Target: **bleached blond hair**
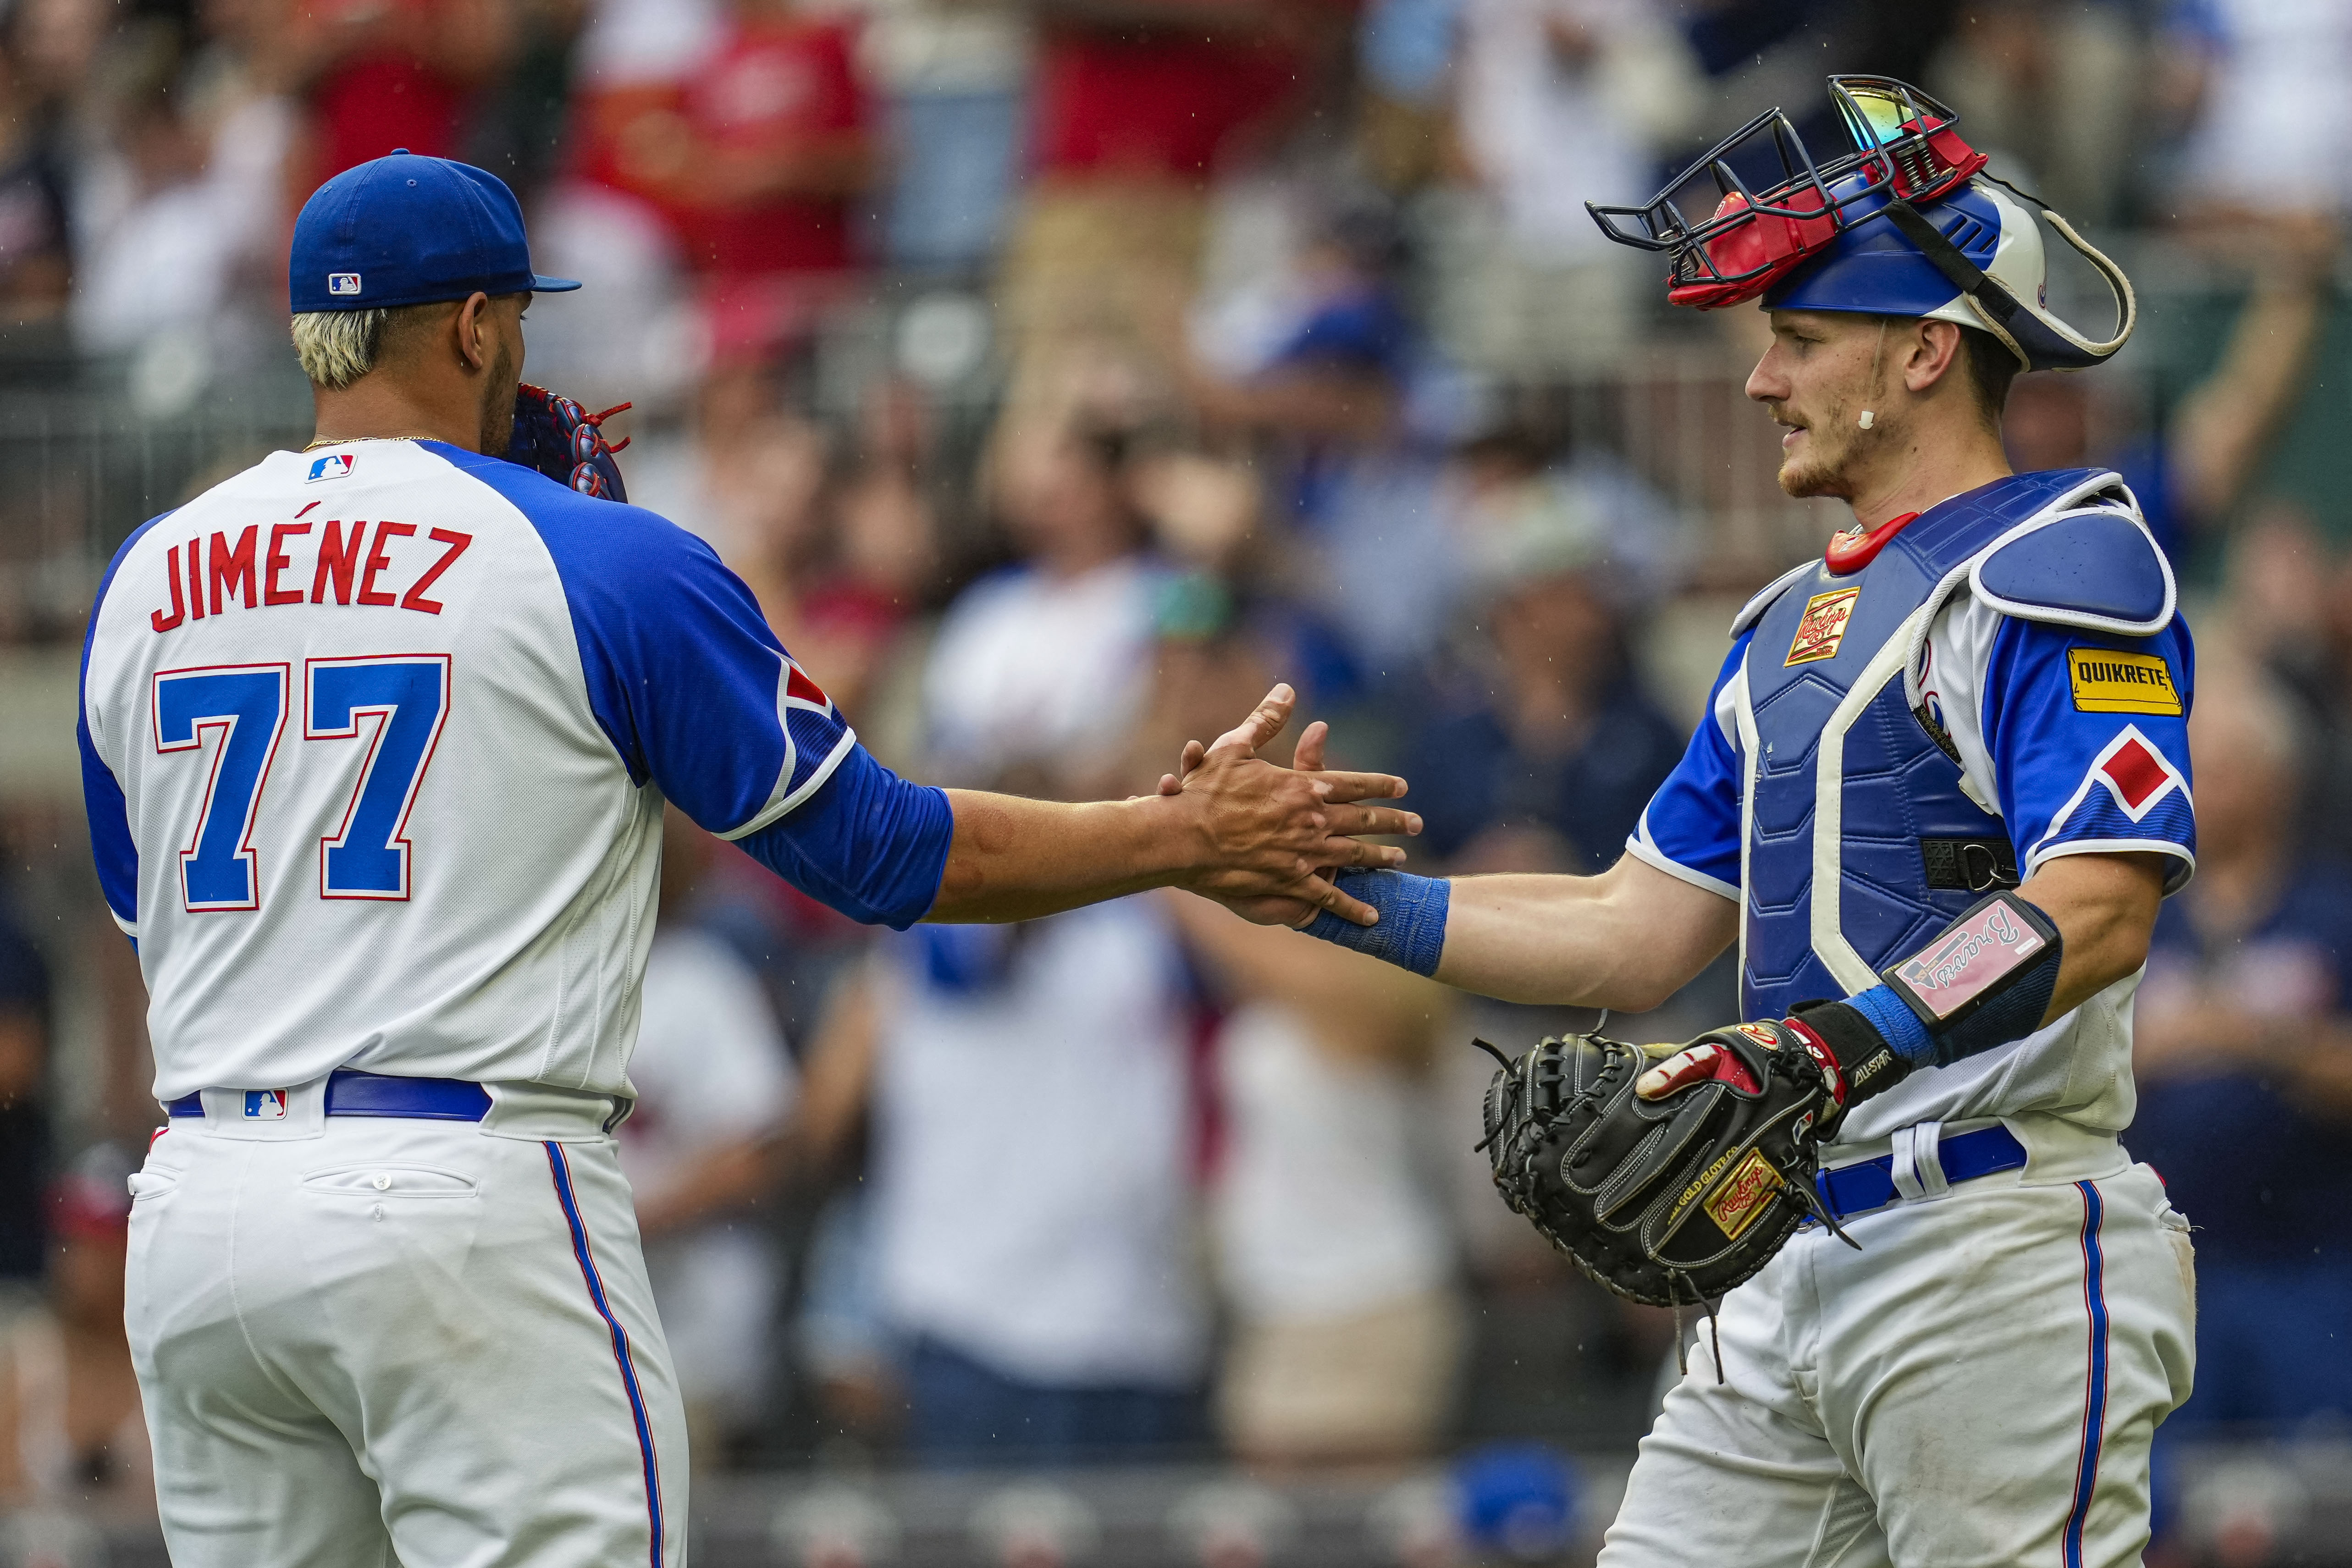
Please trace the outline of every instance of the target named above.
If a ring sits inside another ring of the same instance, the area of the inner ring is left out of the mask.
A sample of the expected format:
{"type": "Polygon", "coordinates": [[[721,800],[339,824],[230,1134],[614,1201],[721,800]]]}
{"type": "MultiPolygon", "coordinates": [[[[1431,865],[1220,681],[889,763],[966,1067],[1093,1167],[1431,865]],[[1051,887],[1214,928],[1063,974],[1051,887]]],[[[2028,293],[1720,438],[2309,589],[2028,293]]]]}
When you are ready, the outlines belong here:
{"type": "Polygon", "coordinates": [[[428,305],[298,313],[291,320],[291,337],[301,368],[313,384],[329,391],[344,389],[375,368],[394,324],[439,307],[428,305]]]}

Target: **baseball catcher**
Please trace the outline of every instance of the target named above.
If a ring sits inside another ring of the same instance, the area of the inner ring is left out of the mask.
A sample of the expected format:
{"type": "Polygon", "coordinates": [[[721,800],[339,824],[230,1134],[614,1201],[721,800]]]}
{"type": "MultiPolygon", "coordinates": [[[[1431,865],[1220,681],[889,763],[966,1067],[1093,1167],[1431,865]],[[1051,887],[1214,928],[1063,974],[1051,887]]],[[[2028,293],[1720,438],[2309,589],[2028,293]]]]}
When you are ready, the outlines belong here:
{"type": "Polygon", "coordinates": [[[2100,468],[2012,473],[2000,437],[2003,403],[2018,374],[2096,367],[2129,337],[2136,310],[2129,281],[2059,216],[1995,178],[1946,106],[1888,78],[1832,77],[1840,144],[1811,146],[1778,110],[1757,118],[1642,206],[1593,209],[1608,236],[1661,257],[1673,301],[1703,310],[1759,305],[1772,336],[1745,390],[1782,429],[1781,488],[1844,502],[1853,519],[1738,614],[1704,719],[1613,867],[1598,877],[1494,876],[1444,881],[1380,870],[1345,879],[1382,918],[1368,929],[1296,910],[1307,932],[1507,1001],[1642,1010],[1658,1005],[1737,942],[1740,1016],[1685,1045],[1641,1048],[1595,1036],[1542,1042],[1502,1068],[1486,1105],[1486,1145],[1503,1196],[1611,1289],[1643,1302],[1717,1305],[1642,1451],[1600,1560],[1605,1568],[1932,1563],[1937,1568],[2137,1564],[2147,1538],[2149,1439],[2190,1387],[2193,1309],[2188,1225],[2117,1140],[2132,1120],[2131,1007],[2160,900],[2191,875],[2196,840],[2185,727],[2196,671],[2170,570],[2122,479],[2100,468]],[[2045,303],[2044,225],[2104,279],[2116,303],[2111,331],[2079,331],[2045,303]]]}

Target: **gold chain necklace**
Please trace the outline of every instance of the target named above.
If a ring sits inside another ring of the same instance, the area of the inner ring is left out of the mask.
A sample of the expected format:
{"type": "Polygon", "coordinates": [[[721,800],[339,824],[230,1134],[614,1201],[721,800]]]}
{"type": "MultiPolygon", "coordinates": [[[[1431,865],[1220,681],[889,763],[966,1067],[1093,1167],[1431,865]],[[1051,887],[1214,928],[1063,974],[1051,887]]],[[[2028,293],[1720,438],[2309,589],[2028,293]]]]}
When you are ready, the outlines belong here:
{"type": "Polygon", "coordinates": [[[341,438],[319,438],[308,443],[301,450],[306,453],[322,447],[345,445],[366,441],[408,441],[432,439],[430,436],[364,436],[341,438]]]}

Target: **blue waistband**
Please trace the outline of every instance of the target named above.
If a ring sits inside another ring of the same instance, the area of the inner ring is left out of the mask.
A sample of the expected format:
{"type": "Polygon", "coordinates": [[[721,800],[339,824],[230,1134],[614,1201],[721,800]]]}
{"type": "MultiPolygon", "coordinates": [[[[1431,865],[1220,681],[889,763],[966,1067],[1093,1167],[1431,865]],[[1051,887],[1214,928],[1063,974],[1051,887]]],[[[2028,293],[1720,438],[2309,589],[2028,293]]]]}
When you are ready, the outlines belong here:
{"type": "MultiPolygon", "coordinates": [[[[491,1100],[483,1085],[467,1080],[382,1075],[352,1069],[339,1069],[330,1075],[324,1092],[324,1114],[331,1117],[367,1117],[481,1121],[489,1110],[491,1100]]],[[[201,1090],[167,1103],[165,1108],[170,1117],[204,1117],[201,1090]]]]}
{"type": "MultiPolygon", "coordinates": [[[[1893,1177],[1894,1156],[1890,1153],[1818,1173],[1815,1183],[1824,1207],[1840,1221],[1891,1205],[1900,1197],[1893,1177]]],[[[1940,1138],[1937,1157],[1948,1184],[2026,1166],[2028,1152],[2004,1124],[1960,1134],[1940,1138]]]]}

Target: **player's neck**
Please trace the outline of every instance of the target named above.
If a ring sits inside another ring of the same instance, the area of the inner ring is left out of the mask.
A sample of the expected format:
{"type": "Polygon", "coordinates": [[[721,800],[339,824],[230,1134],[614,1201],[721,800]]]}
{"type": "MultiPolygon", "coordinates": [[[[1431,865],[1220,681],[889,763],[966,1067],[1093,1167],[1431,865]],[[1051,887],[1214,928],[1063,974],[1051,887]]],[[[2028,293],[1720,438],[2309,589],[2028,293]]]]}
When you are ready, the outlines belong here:
{"type": "Polygon", "coordinates": [[[1943,500],[2005,477],[2013,472],[1998,435],[1970,420],[1959,430],[1926,425],[1898,436],[1886,450],[1872,454],[1846,498],[1856,520],[1866,529],[1906,513],[1922,512],[1943,500]]]}
{"type": "Polygon", "coordinates": [[[478,389],[468,382],[450,387],[422,387],[373,373],[345,388],[331,390],[313,386],[316,424],[314,445],[360,439],[433,439],[470,451],[480,450],[482,422],[478,389]]]}

